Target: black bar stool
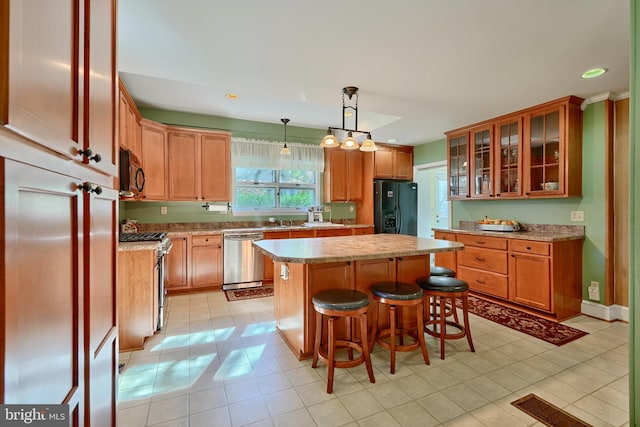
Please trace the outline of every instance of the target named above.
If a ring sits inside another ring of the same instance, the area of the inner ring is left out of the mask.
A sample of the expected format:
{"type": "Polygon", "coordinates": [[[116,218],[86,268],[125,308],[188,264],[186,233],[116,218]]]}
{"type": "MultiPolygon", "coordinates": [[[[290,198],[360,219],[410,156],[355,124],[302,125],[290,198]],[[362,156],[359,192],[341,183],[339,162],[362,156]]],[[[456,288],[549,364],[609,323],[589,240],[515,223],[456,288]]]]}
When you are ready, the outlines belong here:
{"type": "Polygon", "coordinates": [[[318,358],[328,366],[328,374],[327,393],[332,393],[334,377],[334,368],[349,368],[365,363],[371,384],[375,382],[370,356],[368,337],[368,324],[367,315],[369,304],[368,296],[364,292],[348,289],[330,289],[318,293],[311,298],[316,312],[314,352],[312,363],[313,368],[317,367],[318,358]],[[337,339],[335,332],[335,320],[341,318],[347,318],[347,339],[337,339]],[[352,337],[351,318],[359,319],[361,341],[355,341],[352,337]],[[326,345],[321,345],[324,316],[326,316],[328,325],[327,340],[326,345]],[[336,351],[342,348],[348,348],[348,360],[336,360],[336,351]],[[360,355],[354,359],[353,352],[354,348],[360,355]]]}
{"type": "Polygon", "coordinates": [[[440,337],[440,358],[445,359],[445,352],[444,348],[446,339],[458,339],[466,336],[471,351],[475,352],[471,335],[468,314],[468,284],[464,281],[456,278],[444,276],[431,276],[427,278],[418,279],[417,283],[423,290],[425,298],[434,298],[434,307],[440,311],[425,323],[425,332],[435,337],[440,337]],[[455,301],[459,297],[462,301],[462,305],[464,324],[461,324],[455,315],[453,321],[448,320],[446,302],[450,301],[452,306],[451,311],[456,314],[455,301]],[[457,329],[458,333],[447,333],[447,325],[451,326],[457,329]],[[428,329],[428,325],[434,325],[433,330],[428,329]]]}
{"type": "Polygon", "coordinates": [[[414,284],[398,282],[380,282],[372,285],[371,290],[374,299],[378,304],[385,304],[389,306],[389,328],[378,331],[379,315],[379,309],[376,314],[376,325],[374,331],[375,342],[389,350],[391,355],[390,370],[391,374],[395,374],[396,351],[412,351],[420,347],[426,365],[430,364],[424,336],[424,319],[423,314],[424,308],[423,304],[424,298],[422,289],[414,284]],[[416,308],[416,313],[417,326],[415,330],[403,329],[402,320],[402,309],[409,306],[416,308]],[[411,344],[404,344],[404,336],[411,336],[415,341],[411,344]],[[395,343],[397,338],[400,343],[395,343]]]}

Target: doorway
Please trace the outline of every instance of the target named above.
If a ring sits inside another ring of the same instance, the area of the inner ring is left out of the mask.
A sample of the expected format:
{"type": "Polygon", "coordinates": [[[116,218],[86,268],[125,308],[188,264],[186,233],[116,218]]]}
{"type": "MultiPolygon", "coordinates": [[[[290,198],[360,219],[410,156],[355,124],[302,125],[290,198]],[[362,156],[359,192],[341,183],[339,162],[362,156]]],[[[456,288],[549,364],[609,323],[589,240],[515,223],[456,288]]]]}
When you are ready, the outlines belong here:
{"type": "Polygon", "coordinates": [[[451,204],[447,199],[447,166],[446,161],[442,161],[414,166],[414,179],[418,184],[418,228],[417,237],[433,238],[433,228],[451,228],[451,204]]]}

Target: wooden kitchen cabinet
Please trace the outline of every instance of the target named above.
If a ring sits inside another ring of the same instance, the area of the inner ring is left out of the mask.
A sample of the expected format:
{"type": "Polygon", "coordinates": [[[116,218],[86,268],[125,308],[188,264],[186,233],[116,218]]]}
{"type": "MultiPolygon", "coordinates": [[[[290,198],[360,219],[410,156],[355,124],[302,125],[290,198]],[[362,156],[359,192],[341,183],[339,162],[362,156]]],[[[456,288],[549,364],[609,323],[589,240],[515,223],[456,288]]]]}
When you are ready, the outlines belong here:
{"type": "Polygon", "coordinates": [[[206,286],[213,286],[222,287],[222,235],[198,235],[192,237],[190,286],[194,288],[206,286]]]}
{"type": "Polygon", "coordinates": [[[457,241],[465,244],[465,249],[457,255],[457,277],[467,282],[471,290],[505,299],[509,297],[508,279],[507,240],[503,238],[491,237],[479,235],[458,234],[457,241]]]}
{"type": "Polygon", "coordinates": [[[374,178],[381,179],[413,180],[413,147],[407,146],[394,146],[378,144],[378,150],[374,152],[374,178]]]}
{"type": "Polygon", "coordinates": [[[470,176],[469,180],[470,184],[470,194],[472,198],[485,198],[494,196],[494,180],[493,153],[493,125],[489,124],[473,128],[469,130],[470,142],[470,156],[471,166],[469,169],[470,176]]]}
{"type": "Polygon", "coordinates": [[[469,132],[465,130],[456,132],[446,133],[447,137],[447,166],[449,185],[448,192],[449,200],[465,199],[470,197],[468,158],[469,158],[469,132]]]}
{"type": "Polygon", "coordinates": [[[338,202],[361,201],[364,193],[363,182],[363,152],[356,150],[348,150],[325,148],[324,196],[324,202],[338,202]]]}
{"type": "Polygon", "coordinates": [[[187,129],[169,128],[168,135],[169,193],[169,199],[189,201],[201,200],[212,201],[230,201],[230,134],[226,132],[214,132],[194,131],[187,129]]]}
{"type": "MultiPolygon", "coordinates": [[[[448,252],[439,252],[434,254],[434,263],[439,266],[451,269],[451,270],[456,271],[457,265],[457,251],[450,251],[448,252]]],[[[434,237],[435,239],[452,241],[456,241],[456,234],[440,231],[434,231],[434,237]]]]}
{"type": "Polygon", "coordinates": [[[564,197],[582,196],[582,121],[581,98],[570,96],[469,126],[447,132],[449,191],[449,200],[498,197],[503,198],[564,197]]]}
{"type": "Polygon", "coordinates": [[[509,274],[509,299],[515,302],[543,310],[551,311],[551,289],[550,244],[544,243],[512,240],[510,244],[509,274]]]}
{"type": "Polygon", "coordinates": [[[494,160],[495,168],[495,187],[496,197],[507,198],[517,198],[522,196],[522,190],[523,178],[522,167],[523,115],[517,115],[497,121],[494,126],[496,135],[495,140],[494,160]]]}
{"type": "Polygon", "coordinates": [[[127,250],[119,252],[118,281],[118,317],[119,345],[120,351],[129,351],[142,349],[146,338],[153,335],[157,329],[158,311],[158,293],[159,289],[157,281],[158,274],[157,265],[157,248],[148,250],[127,250]]]}
{"type": "Polygon", "coordinates": [[[150,200],[169,200],[169,194],[168,147],[168,142],[166,136],[166,127],[149,120],[141,119],[141,159],[146,180],[143,194],[145,199],[150,200]]]}
{"type": "Polygon", "coordinates": [[[583,99],[575,97],[567,97],[562,99],[542,105],[525,114],[524,151],[525,194],[530,197],[559,197],[582,196],[582,112],[580,105],[583,99]],[[545,188],[545,184],[554,183],[558,188],[545,188]]]}
{"type": "Polygon", "coordinates": [[[136,157],[141,158],[141,126],[140,124],[141,116],[133,100],[129,94],[123,82],[119,80],[119,141],[120,147],[130,150],[136,157]]]}
{"type": "Polygon", "coordinates": [[[3,207],[0,216],[4,236],[1,266],[4,274],[2,306],[3,320],[0,329],[3,345],[0,375],[3,379],[0,390],[4,403],[44,402],[67,405],[70,424],[116,426],[117,406],[118,329],[116,318],[117,273],[118,161],[118,98],[115,58],[116,2],[112,0],[76,2],[26,2],[4,1],[0,7],[3,24],[0,28],[2,66],[0,70],[0,163],[3,207]],[[92,155],[80,155],[85,149],[91,149],[92,155]]]}
{"type": "Polygon", "coordinates": [[[188,249],[190,246],[190,237],[185,235],[181,236],[173,235],[169,237],[171,238],[172,248],[168,256],[168,281],[167,288],[169,291],[185,289],[189,287],[188,274],[189,270],[188,265],[188,249]]]}

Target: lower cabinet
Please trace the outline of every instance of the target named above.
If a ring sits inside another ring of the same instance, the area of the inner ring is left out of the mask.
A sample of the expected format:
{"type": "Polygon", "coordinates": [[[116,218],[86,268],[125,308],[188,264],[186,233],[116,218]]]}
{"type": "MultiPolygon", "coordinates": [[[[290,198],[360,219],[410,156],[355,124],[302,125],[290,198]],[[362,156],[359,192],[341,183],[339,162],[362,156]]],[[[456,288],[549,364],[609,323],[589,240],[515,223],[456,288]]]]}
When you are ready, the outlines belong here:
{"type": "Polygon", "coordinates": [[[192,237],[190,286],[194,288],[206,286],[222,286],[222,235],[200,235],[192,237]]]}
{"type": "Polygon", "coordinates": [[[223,265],[222,252],[222,234],[212,234],[210,235],[170,235],[173,247],[168,257],[168,291],[173,292],[188,291],[199,288],[222,289],[222,269],[223,265]]]}
{"type": "Polygon", "coordinates": [[[158,312],[157,259],[157,248],[147,250],[127,250],[119,252],[118,279],[118,317],[119,347],[120,351],[128,351],[142,349],[146,338],[153,335],[157,327],[158,312]]]}
{"type": "MultiPolygon", "coordinates": [[[[449,251],[447,252],[440,252],[434,254],[435,265],[451,269],[455,271],[456,270],[457,256],[457,251],[449,251]]],[[[434,231],[434,239],[453,241],[457,241],[455,233],[451,233],[439,231],[434,231]]]]}
{"type": "Polygon", "coordinates": [[[465,244],[465,249],[457,254],[457,276],[468,283],[471,290],[475,292],[539,311],[559,321],[566,319],[580,313],[580,308],[582,297],[582,240],[578,239],[551,242],[492,237],[481,235],[457,234],[457,241],[465,244]]]}
{"type": "Polygon", "coordinates": [[[171,236],[172,248],[168,256],[168,290],[176,290],[188,288],[189,283],[188,278],[187,258],[188,248],[190,244],[190,237],[185,235],[186,236],[171,236]]]}

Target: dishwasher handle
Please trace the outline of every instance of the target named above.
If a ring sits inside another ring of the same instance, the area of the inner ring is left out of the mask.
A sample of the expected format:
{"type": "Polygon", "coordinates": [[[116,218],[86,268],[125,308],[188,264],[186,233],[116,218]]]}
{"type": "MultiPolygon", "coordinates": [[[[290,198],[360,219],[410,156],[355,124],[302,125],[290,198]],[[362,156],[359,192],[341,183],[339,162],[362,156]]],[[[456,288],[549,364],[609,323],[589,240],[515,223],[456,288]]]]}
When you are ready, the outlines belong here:
{"type": "Polygon", "coordinates": [[[224,240],[241,241],[255,241],[264,239],[264,234],[262,233],[244,233],[242,234],[225,234],[224,236],[224,240]]]}

